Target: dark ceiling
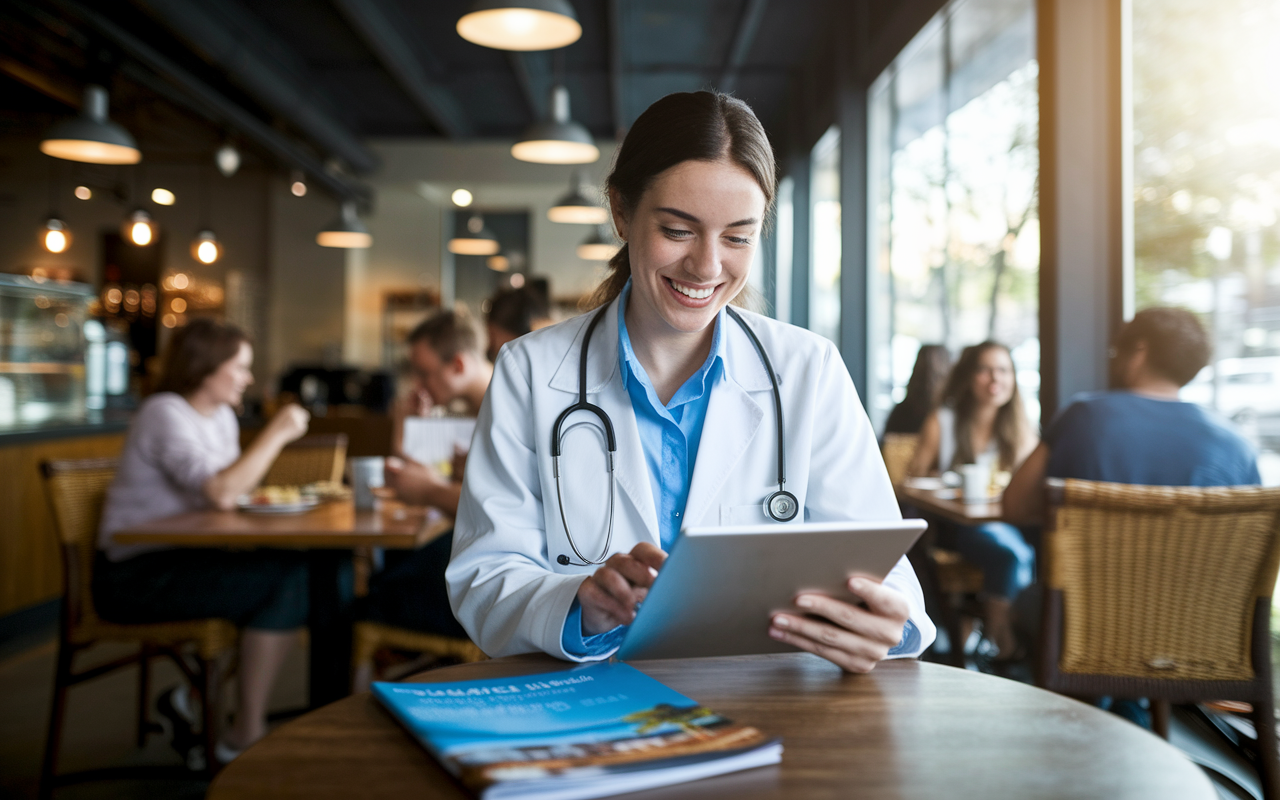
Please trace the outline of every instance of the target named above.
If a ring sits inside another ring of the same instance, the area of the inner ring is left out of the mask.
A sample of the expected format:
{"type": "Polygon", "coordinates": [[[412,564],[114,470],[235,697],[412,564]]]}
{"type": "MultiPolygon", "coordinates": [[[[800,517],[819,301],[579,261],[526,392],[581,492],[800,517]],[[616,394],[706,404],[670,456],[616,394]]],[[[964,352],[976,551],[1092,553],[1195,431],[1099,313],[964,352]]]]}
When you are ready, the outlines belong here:
{"type": "Polygon", "coordinates": [[[288,167],[294,155],[316,168],[336,157],[350,173],[364,173],[375,165],[362,140],[369,137],[513,138],[546,112],[548,91],[558,75],[571,93],[572,116],[601,138],[613,138],[649,104],[666,93],[712,87],[730,90],[750,103],[775,138],[785,130],[788,98],[803,64],[836,32],[837,0],[572,0],[583,28],[582,39],[560,51],[517,54],[483,48],[461,39],[454,27],[468,0],[149,0],[94,2],[70,0],[8,0],[0,6],[0,129],[12,134],[40,128],[50,117],[65,116],[84,82],[105,82],[112,90],[112,115],[163,154],[205,153],[227,134],[243,138],[266,160],[288,167]]]}

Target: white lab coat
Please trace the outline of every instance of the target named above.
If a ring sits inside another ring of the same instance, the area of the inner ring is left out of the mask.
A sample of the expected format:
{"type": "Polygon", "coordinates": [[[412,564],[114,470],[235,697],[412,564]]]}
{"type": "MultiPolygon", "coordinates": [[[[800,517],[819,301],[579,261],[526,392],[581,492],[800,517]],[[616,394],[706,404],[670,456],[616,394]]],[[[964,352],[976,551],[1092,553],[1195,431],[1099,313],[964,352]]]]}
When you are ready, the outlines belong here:
{"type": "MultiPolygon", "coordinates": [[[[562,648],[562,628],[581,582],[599,567],[560,566],[557,555],[572,554],[561,519],[550,452],[553,421],[577,399],[582,338],[593,312],[518,338],[502,348],[479,416],[467,465],[446,578],[454,614],[480,648],[493,657],[540,651],[568,660],[582,660],[562,648]]],[[[901,517],[872,429],[838,351],[830,342],[806,330],[748,312],[742,314],[764,346],[778,375],[786,430],[786,488],[797,497],[807,521],[884,520],[901,517]]],[[[768,523],[762,500],[777,489],[777,428],[770,381],[756,350],[738,324],[724,316],[725,369],[712,390],[681,527],[768,523]]],[[[657,512],[634,412],[621,377],[618,354],[617,300],[594,330],[587,361],[588,400],[609,413],[616,435],[614,532],[608,553],[627,553],[640,541],[660,545],[657,512]]],[[[609,494],[604,436],[595,416],[578,411],[566,423],[560,465],[566,517],[579,550],[590,559],[600,556],[607,530],[609,494]]],[[[916,576],[904,556],[884,581],[907,597],[921,647],[901,655],[916,656],[936,638],[916,576]]]]}

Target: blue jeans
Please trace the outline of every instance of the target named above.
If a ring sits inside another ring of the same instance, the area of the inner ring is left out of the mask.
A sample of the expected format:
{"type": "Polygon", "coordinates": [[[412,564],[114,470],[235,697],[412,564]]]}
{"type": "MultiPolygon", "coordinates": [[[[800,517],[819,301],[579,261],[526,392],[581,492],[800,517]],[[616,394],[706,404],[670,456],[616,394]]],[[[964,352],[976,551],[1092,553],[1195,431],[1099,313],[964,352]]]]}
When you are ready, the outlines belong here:
{"type": "Polygon", "coordinates": [[[954,547],[964,558],[982,569],[984,576],[984,590],[987,595],[1010,601],[1034,581],[1035,551],[1018,528],[1004,522],[994,522],[976,526],[945,525],[941,531],[943,544],[954,547]]]}

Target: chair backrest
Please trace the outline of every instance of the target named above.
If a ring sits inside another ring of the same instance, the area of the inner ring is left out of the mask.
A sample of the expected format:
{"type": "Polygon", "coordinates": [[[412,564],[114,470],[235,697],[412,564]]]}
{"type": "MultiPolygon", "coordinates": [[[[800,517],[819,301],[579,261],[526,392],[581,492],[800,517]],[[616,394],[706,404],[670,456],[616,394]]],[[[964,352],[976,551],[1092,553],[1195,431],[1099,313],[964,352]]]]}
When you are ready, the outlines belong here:
{"type": "Polygon", "coordinates": [[[890,433],[885,435],[882,446],[882,455],[889,475],[894,486],[900,486],[906,478],[910,463],[914,455],[919,437],[915,434],[890,433]]]}
{"type": "Polygon", "coordinates": [[[97,618],[93,607],[91,586],[93,565],[96,552],[98,530],[107,491],[114,477],[117,461],[114,457],[73,460],[53,460],[42,462],[41,469],[46,494],[50,503],[55,529],[62,546],[64,579],[66,595],[64,622],[69,628],[97,618]]]}
{"type": "Polygon", "coordinates": [[[1141,682],[1190,681],[1252,681],[1255,675],[1259,653],[1266,653],[1266,642],[1255,642],[1259,629],[1265,633],[1265,619],[1280,563],[1280,490],[1255,487],[1198,488],[1141,486],[1071,480],[1050,482],[1048,489],[1049,527],[1045,532],[1041,574],[1046,586],[1041,672],[1046,682],[1073,676],[1109,676],[1128,680],[1131,689],[1141,682]]]}
{"type": "Polygon", "coordinates": [[[341,482],[343,474],[348,440],[346,433],[306,436],[287,446],[283,449],[262,480],[262,485],[302,485],[319,481],[341,482]]]}

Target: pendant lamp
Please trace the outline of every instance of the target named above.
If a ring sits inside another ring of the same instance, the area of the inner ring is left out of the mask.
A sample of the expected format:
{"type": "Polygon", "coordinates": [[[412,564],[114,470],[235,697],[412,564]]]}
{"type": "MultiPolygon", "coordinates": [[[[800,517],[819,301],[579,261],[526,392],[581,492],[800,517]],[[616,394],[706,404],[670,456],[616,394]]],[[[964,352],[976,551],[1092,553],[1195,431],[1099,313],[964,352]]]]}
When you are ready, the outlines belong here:
{"type": "Polygon", "coordinates": [[[578,246],[576,251],[579,258],[590,261],[609,261],[620,249],[619,245],[615,243],[612,236],[607,236],[602,227],[597,225],[591,235],[578,246]]]}
{"type": "Polygon", "coordinates": [[[547,217],[551,222],[585,224],[602,224],[609,219],[609,211],[586,196],[585,183],[580,173],[574,176],[569,193],[562,197],[548,211],[547,217]]]}
{"type": "Polygon", "coordinates": [[[495,235],[485,227],[482,216],[473,214],[466,222],[465,229],[448,242],[448,250],[452,253],[462,255],[470,255],[489,256],[498,254],[500,250],[500,245],[495,235]]]}
{"type": "Polygon", "coordinates": [[[121,126],[108,119],[108,92],[103,86],[89,85],[85,88],[83,104],[80,116],[54,124],[40,144],[40,151],[53,157],[74,161],[101,164],[135,164],[141,160],[141,154],[132,136],[121,126]]]}
{"type": "Polygon", "coordinates": [[[343,201],[339,219],[325,227],[317,236],[316,242],[321,246],[350,249],[362,249],[372,246],[372,237],[367,228],[358,216],[355,201],[343,201]]]}
{"type": "Polygon", "coordinates": [[[582,164],[596,162],[599,157],[599,149],[595,146],[590,133],[586,128],[570,119],[569,96],[567,88],[562,85],[554,85],[550,97],[551,119],[537,123],[527,130],[525,134],[512,148],[511,152],[516,159],[528,162],[550,164],[582,164]]]}
{"type": "Polygon", "coordinates": [[[201,217],[203,221],[197,234],[191,245],[192,256],[198,261],[204,264],[211,264],[217,261],[222,255],[222,247],[208,222],[210,214],[209,201],[208,172],[207,168],[202,168],[200,173],[201,181],[201,217]]]}
{"type": "Polygon", "coordinates": [[[41,233],[42,244],[47,251],[55,254],[64,252],[70,246],[71,238],[67,224],[55,216],[51,216],[46,222],[41,233]]]}
{"type": "Polygon", "coordinates": [[[143,208],[139,207],[129,214],[125,219],[122,225],[122,237],[137,246],[148,246],[154,242],[158,233],[156,223],[149,213],[143,208]]]}
{"type": "Polygon", "coordinates": [[[456,28],[461,37],[475,44],[496,49],[519,51],[551,50],[564,47],[578,40],[583,31],[571,4],[566,0],[474,0],[457,23],[456,28]]]}

